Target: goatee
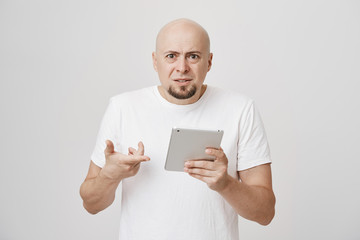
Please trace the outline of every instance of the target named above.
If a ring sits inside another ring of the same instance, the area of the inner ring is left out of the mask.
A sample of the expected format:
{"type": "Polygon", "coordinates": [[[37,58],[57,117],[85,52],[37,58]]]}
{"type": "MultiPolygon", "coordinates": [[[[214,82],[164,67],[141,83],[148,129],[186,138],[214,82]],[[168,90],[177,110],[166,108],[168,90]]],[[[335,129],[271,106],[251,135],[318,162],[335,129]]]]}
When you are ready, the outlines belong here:
{"type": "Polygon", "coordinates": [[[186,87],[187,86],[180,86],[180,87],[179,91],[175,91],[172,87],[172,86],[169,87],[168,92],[169,94],[177,99],[186,99],[190,98],[195,95],[195,94],[197,90],[196,86],[193,85],[189,87],[191,88],[187,90],[186,87]]]}

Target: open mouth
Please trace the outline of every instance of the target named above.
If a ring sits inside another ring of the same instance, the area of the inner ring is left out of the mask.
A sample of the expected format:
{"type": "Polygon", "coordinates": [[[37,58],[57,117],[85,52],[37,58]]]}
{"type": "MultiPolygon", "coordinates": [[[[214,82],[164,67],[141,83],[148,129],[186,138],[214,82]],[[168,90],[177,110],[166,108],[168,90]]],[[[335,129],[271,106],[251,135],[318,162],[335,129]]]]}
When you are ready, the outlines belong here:
{"type": "Polygon", "coordinates": [[[189,82],[193,79],[184,78],[180,78],[178,79],[174,79],[174,81],[181,83],[189,82]]]}
{"type": "Polygon", "coordinates": [[[192,80],[174,80],[177,82],[184,83],[192,80]]]}
{"type": "Polygon", "coordinates": [[[191,84],[192,79],[174,79],[174,80],[176,83],[176,85],[181,86],[187,86],[191,84]]]}

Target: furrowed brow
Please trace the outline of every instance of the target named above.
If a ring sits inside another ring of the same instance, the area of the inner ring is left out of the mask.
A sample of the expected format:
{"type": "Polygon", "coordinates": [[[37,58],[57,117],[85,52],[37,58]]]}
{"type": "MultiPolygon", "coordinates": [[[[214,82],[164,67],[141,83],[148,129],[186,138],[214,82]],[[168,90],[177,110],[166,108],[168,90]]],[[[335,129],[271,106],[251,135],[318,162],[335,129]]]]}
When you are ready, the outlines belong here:
{"type": "Polygon", "coordinates": [[[191,51],[186,54],[196,54],[200,55],[203,54],[199,51],[191,51]]]}
{"type": "Polygon", "coordinates": [[[169,54],[179,54],[179,52],[174,51],[170,50],[163,53],[166,55],[169,54]]]}

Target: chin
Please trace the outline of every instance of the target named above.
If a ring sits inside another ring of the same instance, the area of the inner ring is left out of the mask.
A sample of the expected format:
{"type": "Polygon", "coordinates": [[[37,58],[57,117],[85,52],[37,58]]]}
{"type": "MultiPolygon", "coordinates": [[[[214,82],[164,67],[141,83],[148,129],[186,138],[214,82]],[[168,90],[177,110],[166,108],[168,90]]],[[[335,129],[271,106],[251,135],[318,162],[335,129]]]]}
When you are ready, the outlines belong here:
{"type": "Polygon", "coordinates": [[[177,87],[170,86],[168,90],[168,92],[169,94],[177,99],[188,99],[192,97],[196,94],[197,90],[197,88],[195,85],[192,85],[188,86],[175,86],[177,87]]]}

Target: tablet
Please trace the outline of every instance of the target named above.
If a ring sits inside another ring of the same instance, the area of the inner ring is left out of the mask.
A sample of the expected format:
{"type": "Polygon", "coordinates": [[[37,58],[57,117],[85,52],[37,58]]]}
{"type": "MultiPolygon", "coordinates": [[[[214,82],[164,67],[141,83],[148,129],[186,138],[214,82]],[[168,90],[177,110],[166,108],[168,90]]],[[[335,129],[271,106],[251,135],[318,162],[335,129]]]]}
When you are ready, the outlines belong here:
{"type": "Polygon", "coordinates": [[[223,134],[223,130],[207,130],[193,129],[177,128],[173,128],[172,131],[165,164],[165,169],[171,171],[184,171],[184,165],[185,161],[190,160],[203,159],[214,160],[215,156],[211,156],[205,153],[206,147],[216,148],[220,148],[220,146],[223,134]]]}

